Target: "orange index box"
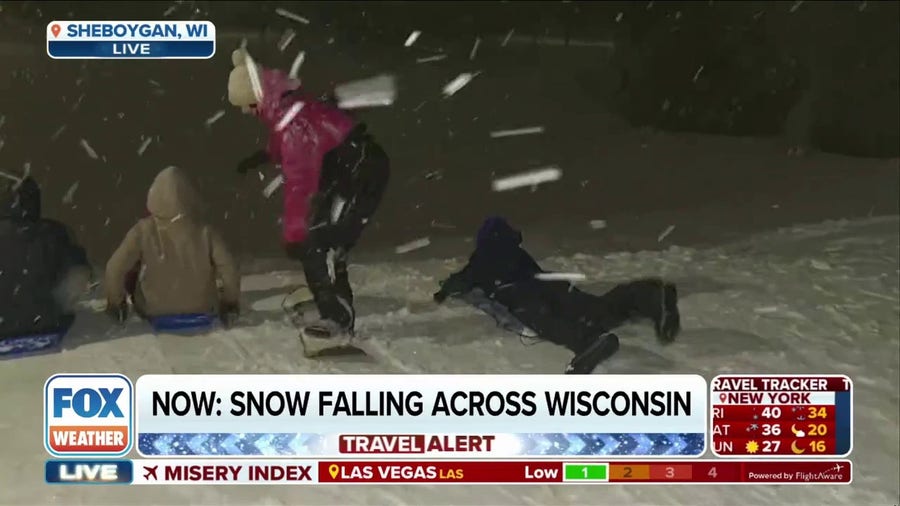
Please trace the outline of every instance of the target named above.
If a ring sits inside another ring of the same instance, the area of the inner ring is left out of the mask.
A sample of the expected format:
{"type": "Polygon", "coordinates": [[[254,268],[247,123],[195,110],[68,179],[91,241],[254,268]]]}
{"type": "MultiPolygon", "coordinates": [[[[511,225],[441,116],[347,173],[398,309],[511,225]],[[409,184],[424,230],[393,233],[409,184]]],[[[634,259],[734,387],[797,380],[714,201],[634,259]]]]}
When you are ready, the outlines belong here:
{"type": "Polygon", "coordinates": [[[126,455],[133,447],[133,385],[127,377],[119,374],[57,374],[46,380],[44,392],[44,435],[45,447],[51,455],[61,457],[117,457],[126,455]]]}

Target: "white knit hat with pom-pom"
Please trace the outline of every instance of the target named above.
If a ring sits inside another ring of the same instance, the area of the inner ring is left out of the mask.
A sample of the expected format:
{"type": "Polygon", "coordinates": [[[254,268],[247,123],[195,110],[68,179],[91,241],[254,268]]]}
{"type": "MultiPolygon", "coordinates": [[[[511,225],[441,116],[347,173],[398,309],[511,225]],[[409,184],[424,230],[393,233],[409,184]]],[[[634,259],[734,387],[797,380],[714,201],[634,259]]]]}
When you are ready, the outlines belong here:
{"type": "Polygon", "coordinates": [[[232,62],[234,67],[229,76],[228,83],[228,98],[230,103],[237,107],[246,107],[255,105],[262,99],[262,92],[259,83],[259,78],[257,66],[245,49],[237,49],[232,54],[232,62]]]}

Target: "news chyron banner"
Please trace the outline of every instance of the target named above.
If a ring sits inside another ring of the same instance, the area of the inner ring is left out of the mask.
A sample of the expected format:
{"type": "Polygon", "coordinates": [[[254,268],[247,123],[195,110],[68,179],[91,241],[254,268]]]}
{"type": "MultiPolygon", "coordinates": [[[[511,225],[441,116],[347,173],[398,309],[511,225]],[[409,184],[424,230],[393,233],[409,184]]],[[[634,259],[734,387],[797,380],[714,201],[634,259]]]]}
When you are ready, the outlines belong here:
{"type": "Polygon", "coordinates": [[[54,59],[209,59],[216,53],[216,30],[214,24],[208,21],[51,21],[46,27],[47,55],[54,59]]]}
{"type": "Polygon", "coordinates": [[[323,457],[386,456],[428,458],[486,458],[583,456],[700,457],[706,450],[707,383],[698,375],[144,375],[136,381],[136,449],[143,457],[323,457]]]}

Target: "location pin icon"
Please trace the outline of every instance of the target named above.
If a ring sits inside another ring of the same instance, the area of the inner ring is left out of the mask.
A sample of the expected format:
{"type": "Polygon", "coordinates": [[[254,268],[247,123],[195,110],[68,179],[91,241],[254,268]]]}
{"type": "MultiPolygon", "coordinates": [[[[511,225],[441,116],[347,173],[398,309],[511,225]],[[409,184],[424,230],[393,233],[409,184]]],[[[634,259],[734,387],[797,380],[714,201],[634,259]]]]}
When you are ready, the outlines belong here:
{"type": "Polygon", "coordinates": [[[329,473],[333,480],[334,479],[335,479],[340,469],[338,465],[334,464],[333,464],[329,466],[329,473]]]}
{"type": "Polygon", "coordinates": [[[51,32],[55,38],[56,37],[57,37],[60,32],[61,28],[58,24],[52,24],[50,28],[51,32]]]}

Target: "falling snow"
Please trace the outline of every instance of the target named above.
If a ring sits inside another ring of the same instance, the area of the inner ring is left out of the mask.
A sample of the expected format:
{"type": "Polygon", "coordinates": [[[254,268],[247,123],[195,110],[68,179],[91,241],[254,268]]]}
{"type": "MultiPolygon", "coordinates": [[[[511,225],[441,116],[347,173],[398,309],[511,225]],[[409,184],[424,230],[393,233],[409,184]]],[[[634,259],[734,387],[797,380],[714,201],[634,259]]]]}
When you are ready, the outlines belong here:
{"type": "Polygon", "coordinates": [[[429,238],[425,237],[411,241],[402,245],[396,247],[394,251],[398,254],[403,254],[427,247],[431,244],[429,238]]]}
{"type": "Polygon", "coordinates": [[[298,77],[300,69],[305,59],[305,51],[300,51],[295,58],[292,63],[289,72],[289,78],[295,79],[298,77]]]}
{"type": "Polygon", "coordinates": [[[334,92],[340,108],[351,109],[367,107],[389,106],[393,104],[396,99],[397,92],[396,87],[396,80],[394,76],[387,74],[342,84],[335,87],[334,92]]]}
{"type": "Polygon", "coordinates": [[[526,135],[539,134],[544,132],[544,126],[536,126],[534,127],[527,127],[516,129],[494,131],[490,133],[490,138],[501,138],[506,137],[526,135]]]}
{"type": "Polygon", "coordinates": [[[585,274],[573,272],[548,272],[546,273],[537,273],[534,278],[545,281],[582,281],[587,279],[585,274]]]}
{"type": "Polygon", "coordinates": [[[284,129],[299,113],[303,108],[305,104],[302,102],[295,102],[283,116],[280,120],[276,126],[276,131],[280,131],[284,129]]]}
{"type": "Polygon", "coordinates": [[[417,30],[410,33],[410,34],[407,38],[404,43],[404,47],[410,47],[414,44],[421,34],[422,32],[417,30]]]}
{"type": "Polygon", "coordinates": [[[481,42],[481,38],[477,37],[476,37],[472,48],[471,49],[469,56],[469,60],[474,60],[475,58],[481,42]]]}
{"type": "Polygon", "coordinates": [[[284,181],[283,176],[279,174],[268,183],[263,190],[263,194],[266,198],[270,198],[278,189],[282,185],[284,181]]]}
{"type": "Polygon", "coordinates": [[[79,186],[79,182],[77,181],[71,185],[67,190],[64,195],[61,202],[65,205],[72,205],[74,202],[74,196],[79,186]]]}
{"type": "Polygon", "coordinates": [[[141,144],[137,150],[137,154],[138,156],[142,156],[145,151],[151,143],[153,139],[151,138],[153,137],[147,137],[141,144]]]}
{"type": "Polygon", "coordinates": [[[462,73],[443,87],[443,93],[445,97],[450,97],[467,85],[473,79],[477,76],[477,73],[462,73]]]}
{"type": "Polygon", "coordinates": [[[210,117],[205,121],[206,126],[210,126],[216,122],[220,119],[226,114],[226,110],[219,110],[210,117]]]}
{"type": "Polygon", "coordinates": [[[95,160],[99,158],[96,152],[91,146],[86,139],[81,139],[80,144],[89,157],[95,160]]]}
{"type": "Polygon", "coordinates": [[[498,192],[510,190],[522,187],[533,187],[544,183],[556,181],[562,177],[562,171],[556,167],[545,168],[518,174],[495,180],[492,183],[493,190],[498,192]]]}
{"type": "Polygon", "coordinates": [[[280,39],[278,43],[278,47],[279,51],[284,52],[294,39],[297,35],[295,31],[291,29],[287,29],[280,39]]]}
{"type": "Polygon", "coordinates": [[[287,10],[282,8],[278,8],[274,11],[280,16],[299,22],[303,24],[310,24],[310,21],[306,18],[287,10]]]}
{"type": "Polygon", "coordinates": [[[447,58],[447,54],[440,54],[426,57],[417,58],[416,61],[418,63],[425,63],[439,61],[443,60],[447,58]]]}
{"type": "Polygon", "coordinates": [[[667,238],[675,229],[675,225],[669,225],[665,230],[660,233],[657,239],[658,242],[661,242],[667,238]]]}

